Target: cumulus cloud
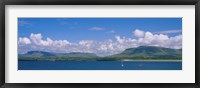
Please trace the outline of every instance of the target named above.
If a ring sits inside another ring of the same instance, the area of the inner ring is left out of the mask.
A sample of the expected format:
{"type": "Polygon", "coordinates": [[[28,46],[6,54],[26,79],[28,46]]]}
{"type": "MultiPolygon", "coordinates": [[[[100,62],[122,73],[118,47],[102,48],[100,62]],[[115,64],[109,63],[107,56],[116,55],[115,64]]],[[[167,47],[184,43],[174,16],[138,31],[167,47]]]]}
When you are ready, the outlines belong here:
{"type": "Polygon", "coordinates": [[[31,41],[26,37],[22,37],[24,38],[19,38],[18,43],[19,44],[31,44],[31,41]]]}
{"type": "Polygon", "coordinates": [[[144,31],[137,29],[134,31],[133,30],[133,35],[137,37],[139,37],[139,38],[144,36],[144,31]]]}
{"type": "Polygon", "coordinates": [[[169,37],[168,35],[164,34],[154,34],[150,32],[145,32],[144,35],[145,36],[137,39],[138,43],[138,45],[146,45],[155,46],[159,46],[169,48],[173,48],[178,49],[182,48],[182,35],[178,35],[174,37],[169,37]]]}
{"type": "Polygon", "coordinates": [[[88,40],[81,40],[78,42],[71,42],[67,40],[53,40],[50,38],[43,39],[43,38],[42,34],[38,33],[39,34],[30,34],[30,37],[19,37],[18,43],[19,53],[26,53],[27,51],[38,50],[44,51],[61,53],[78,52],[83,52],[94,53],[100,56],[105,56],[115,54],[117,54],[123,51],[128,48],[134,48],[140,46],[159,46],[169,48],[179,49],[182,48],[182,35],[179,35],[171,37],[165,34],[155,34],[151,32],[147,32],[140,30],[137,29],[133,31],[133,35],[138,37],[135,38],[133,37],[118,36],[120,35],[115,36],[115,39],[111,40],[112,39],[102,40],[104,41],[88,40]]]}
{"type": "Polygon", "coordinates": [[[47,37],[47,39],[45,40],[42,39],[42,34],[38,33],[40,34],[33,34],[33,32],[30,36],[30,40],[31,40],[33,44],[40,46],[64,46],[70,44],[67,40],[53,40],[47,37]]]}

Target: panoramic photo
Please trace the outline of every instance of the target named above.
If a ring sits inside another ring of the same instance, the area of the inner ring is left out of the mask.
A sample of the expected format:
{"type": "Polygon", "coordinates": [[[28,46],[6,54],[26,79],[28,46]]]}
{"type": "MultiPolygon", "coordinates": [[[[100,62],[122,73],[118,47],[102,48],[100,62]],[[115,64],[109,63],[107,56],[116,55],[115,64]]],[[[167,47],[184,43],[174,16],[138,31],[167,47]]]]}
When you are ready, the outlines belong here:
{"type": "Polygon", "coordinates": [[[110,17],[106,18],[18,18],[18,70],[182,70],[182,18],[113,18],[110,17]]]}

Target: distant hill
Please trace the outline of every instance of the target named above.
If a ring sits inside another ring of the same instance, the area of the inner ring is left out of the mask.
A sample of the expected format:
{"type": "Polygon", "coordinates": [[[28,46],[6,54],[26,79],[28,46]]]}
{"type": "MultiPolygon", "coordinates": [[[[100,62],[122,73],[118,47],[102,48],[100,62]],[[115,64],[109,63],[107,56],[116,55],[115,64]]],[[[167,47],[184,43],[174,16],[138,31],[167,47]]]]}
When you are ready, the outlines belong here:
{"type": "Polygon", "coordinates": [[[18,57],[21,58],[29,57],[30,58],[51,58],[56,57],[56,55],[52,53],[41,51],[30,51],[24,54],[19,54],[18,57]]]}
{"type": "Polygon", "coordinates": [[[177,58],[181,59],[182,57],[182,49],[174,49],[161,47],[151,46],[139,46],[141,47],[133,48],[129,48],[123,51],[122,53],[114,55],[108,56],[108,57],[112,58],[110,57],[115,58],[126,58],[130,59],[128,58],[135,59],[149,59],[147,58],[152,59],[177,59],[177,58]]]}
{"type": "Polygon", "coordinates": [[[93,58],[98,57],[96,54],[92,53],[84,53],[78,52],[64,53],[53,53],[41,51],[30,51],[24,54],[19,54],[18,57],[21,58],[28,58],[26,57],[31,58],[73,58],[71,57],[78,58],[93,58]]]}

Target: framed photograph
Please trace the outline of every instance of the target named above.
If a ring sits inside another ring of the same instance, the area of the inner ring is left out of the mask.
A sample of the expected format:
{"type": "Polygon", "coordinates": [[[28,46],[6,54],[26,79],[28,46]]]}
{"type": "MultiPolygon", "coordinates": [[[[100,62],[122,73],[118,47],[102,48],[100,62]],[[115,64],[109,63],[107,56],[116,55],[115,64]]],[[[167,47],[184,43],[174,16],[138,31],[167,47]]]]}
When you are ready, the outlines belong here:
{"type": "Polygon", "coordinates": [[[7,1],[1,1],[1,44],[1,56],[0,60],[1,64],[1,76],[1,87],[10,87],[14,88],[29,87],[49,87],[53,88],[64,87],[97,87],[97,86],[109,88],[110,87],[137,87],[146,87],[159,88],[163,86],[174,88],[191,88],[200,87],[199,74],[199,44],[199,16],[200,4],[199,0],[171,0],[167,1],[151,0],[135,0],[131,1],[127,0],[123,1],[118,0],[114,1],[110,0],[52,0],[48,1],[44,0],[38,1],[11,0],[7,1]]]}

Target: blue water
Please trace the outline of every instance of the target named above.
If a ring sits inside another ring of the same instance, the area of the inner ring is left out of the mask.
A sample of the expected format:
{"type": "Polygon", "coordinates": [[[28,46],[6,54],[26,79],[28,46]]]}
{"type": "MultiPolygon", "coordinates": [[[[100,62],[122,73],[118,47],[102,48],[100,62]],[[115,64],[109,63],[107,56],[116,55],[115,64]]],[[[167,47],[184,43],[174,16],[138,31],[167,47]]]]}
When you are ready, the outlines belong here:
{"type": "Polygon", "coordinates": [[[131,61],[123,62],[123,66],[122,67],[122,62],[118,61],[18,61],[18,70],[182,70],[182,62],[147,62],[135,61],[131,61]]]}

